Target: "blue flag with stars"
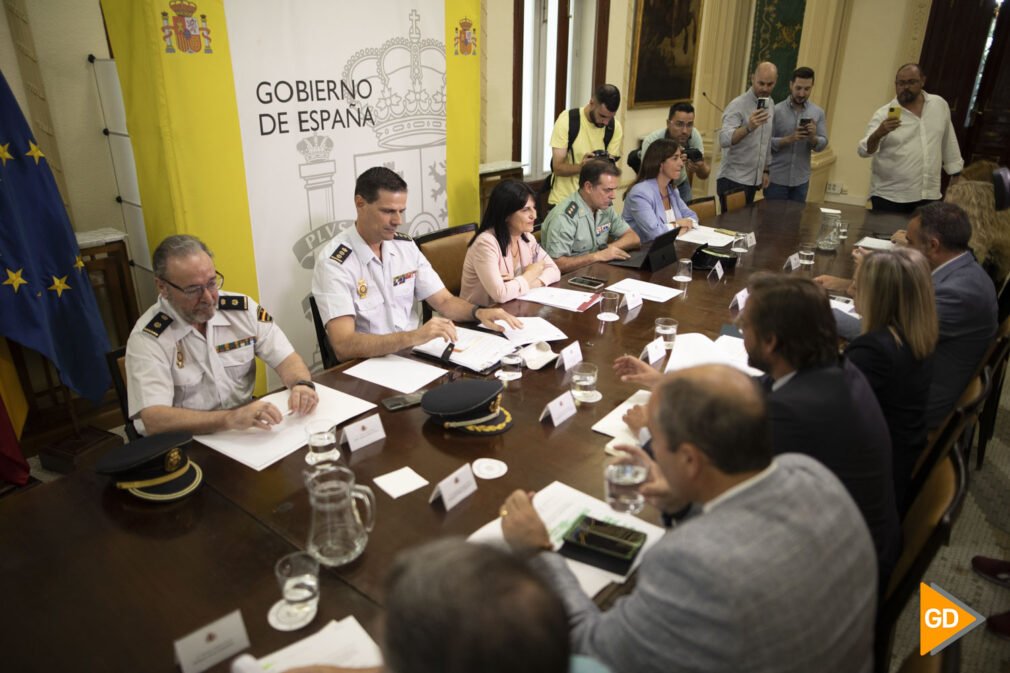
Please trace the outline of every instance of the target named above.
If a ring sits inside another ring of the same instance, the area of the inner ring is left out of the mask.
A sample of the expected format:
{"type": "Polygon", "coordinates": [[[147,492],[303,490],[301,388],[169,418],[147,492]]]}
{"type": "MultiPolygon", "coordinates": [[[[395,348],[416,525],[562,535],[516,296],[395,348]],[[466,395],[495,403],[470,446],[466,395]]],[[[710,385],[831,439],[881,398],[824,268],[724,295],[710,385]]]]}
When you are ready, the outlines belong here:
{"type": "Polygon", "coordinates": [[[58,371],[62,382],[77,393],[96,402],[100,401],[111,382],[105,359],[109,342],[69,219],[49,166],[4,77],[0,72],[0,335],[38,352],[51,361],[58,371]]]}

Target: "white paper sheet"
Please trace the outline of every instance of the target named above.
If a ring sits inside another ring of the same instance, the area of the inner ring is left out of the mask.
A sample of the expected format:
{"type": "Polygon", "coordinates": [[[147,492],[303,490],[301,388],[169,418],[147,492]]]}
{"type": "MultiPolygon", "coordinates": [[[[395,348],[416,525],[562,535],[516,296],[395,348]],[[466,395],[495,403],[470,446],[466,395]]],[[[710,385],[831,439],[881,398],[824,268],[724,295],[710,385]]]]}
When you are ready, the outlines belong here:
{"type": "Polygon", "coordinates": [[[561,330],[547,320],[539,317],[521,317],[522,329],[512,329],[501,319],[495,323],[505,328],[504,335],[514,346],[522,346],[540,341],[554,341],[568,339],[567,335],[561,330]]]}
{"type": "Polygon", "coordinates": [[[519,297],[520,300],[528,301],[576,312],[582,312],[595,304],[603,297],[599,294],[553,287],[532,288],[528,293],[519,297]]]}
{"type": "Polygon", "coordinates": [[[373,478],[374,483],[392,498],[396,499],[429,484],[429,482],[409,467],[403,467],[398,470],[373,478]]]}
{"type": "Polygon", "coordinates": [[[861,317],[856,312],[855,307],[853,302],[848,302],[831,299],[829,301],[831,307],[858,318],[861,317]]]}
{"type": "Polygon", "coordinates": [[[610,286],[606,289],[623,294],[629,292],[637,294],[643,298],[651,301],[660,303],[665,302],[681,294],[682,290],[668,287],[631,278],[626,278],[610,286]]]}
{"type": "Polygon", "coordinates": [[[862,248],[873,250],[891,250],[895,245],[889,240],[880,239],[871,237],[864,237],[858,241],[855,245],[862,248]]]}
{"type": "Polygon", "coordinates": [[[718,232],[714,228],[701,225],[691,230],[679,235],[677,241],[699,244],[707,244],[712,247],[722,247],[730,244],[733,240],[733,236],[718,232]]]}
{"type": "MultiPolygon", "coordinates": [[[[320,400],[316,408],[310,415],[285,415],[282,422],[267,430],[252,428],[241,431],[228,431],[205,435],[197,435],[195,439],[215,450],[253,469],[260,471],[306,445],[307,440],[305,426],[308,421],[323,418],[330,418],[338,425],[375,407],[372,403],[317,383],[315,387],[320,400]]],[[[270,402],[283,412],[288,409],[289,390],[284,390],[261,398],[270,402]]]]}
{"type": "Polygon", "coordinates": [[[232,673],[276,673],[294,668],[315,665],[328,665],[355,668],[377,667],[383,664],[381,653],[377,645],[354,617],[350,616],[340,621],[332,620],[316,633],[271,654],[256,660],[247,655],[236,659],[232,664],[232,673]]]}
{"type": "Polygon", "coordinates": [[[724,335],[714,342],[705,335],[698,333],[678,334],[664,372],[668,372],[704,364],[725,364],[736,368],[751,376],[759,376],[762,372],[748,365],[743,339],[724,335]]]}
{"type": "MultiPolygon", "coordinates": [[[[480,372],[496,365],[502,356],[515,350],[517,344],[492,333],[464,328],[456,326],[457,339],[449,359],[450,363],[468,368],[476,372],[480,372]]],[[[449,343],[446,339],[440,337],[413,348],[414,351],[440,358],[449,343]]]]}
{"type": "Polygon", "coordinates": [[[412,393],[447,373],[445,369],[399,356],[395,355],[370,358],[348,369],[343,373],[385,387],[393,389],[405,394],[412,393]]]}
{"type": "Polygon", "coordinates": [[[622,418],[632,406],[647,404],[652,394],[649,390],[640,390],[635,393],[624,402],[619,405],[598,422],[591,427],[593,431],[612,437],[616,440],[613,444],[625,444],[640,445],[640,438],[633,433],[622,418]]]}
{"type": "MultiPolygon", "coordinates": [[[[662,527],[650,524],[632,515],[616,512],[603,501],[588,495],[556,480],[537,493],[533,499],[534,507],[544,522],[550,534],[551,540],[556,550],[561,547],[563,537],[578,517],[584,514],[608,522],[624,526],[645,533],[647,538],[631,569],[636,568],[650,548],[662,537],[665,531],[662,527]]],[[[586,594],[592,597],[611,582],[623,583],[626,577],[566,558],[568,565],[575,575],[586,594]]],[[[506,545],[501,530],[501,519],[497,518],[480,528],[469,537],[468,541],[501,546],[506,545]]]]}

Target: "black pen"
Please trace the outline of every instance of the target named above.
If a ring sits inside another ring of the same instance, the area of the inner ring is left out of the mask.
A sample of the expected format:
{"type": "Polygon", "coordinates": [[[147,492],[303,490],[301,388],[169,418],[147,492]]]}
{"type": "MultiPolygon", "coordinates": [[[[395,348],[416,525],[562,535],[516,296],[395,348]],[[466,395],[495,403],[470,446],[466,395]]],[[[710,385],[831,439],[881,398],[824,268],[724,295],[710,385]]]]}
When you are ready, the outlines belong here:
{"type": "Polygon", "coordinates": [[[440,359],[444,361],[448,361],[455,348],[455,344],[453,342],[449,342],[443,351],[441,355],[440,359]]]}

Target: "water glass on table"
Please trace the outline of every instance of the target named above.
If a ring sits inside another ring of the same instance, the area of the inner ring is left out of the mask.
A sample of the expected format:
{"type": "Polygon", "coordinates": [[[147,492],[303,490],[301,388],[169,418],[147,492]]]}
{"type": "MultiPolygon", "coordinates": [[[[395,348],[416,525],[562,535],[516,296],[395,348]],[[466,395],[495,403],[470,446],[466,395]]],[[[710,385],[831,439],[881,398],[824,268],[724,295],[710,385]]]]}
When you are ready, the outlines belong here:
{"type": "Polygon", "coordinates": [[[275,564],[275,575],[282,593],[283,598],[271,608],[268,617],[269,622],[275,629],[287,631],[299,629],[309,624],[316,615],[319,598],[319,562],[311,555],[306,552],[296,552],[283,557],[275,564]]]}
{"type": "Polygon", "coordinates": [[[736,233],[731,244],[731,252],[738,255],[742,255],[748,252],[747,233],[736,233]]]}
{"type": "Polygon", "coordinates": [[[689,258],[683,258],[678,261],[678,265],[673,280],[677,282],[690,282],[692,279],[693,268],[692,267],[692,260],[689,258]]]}
{"type": "Polygon", "coordinates": [[[679,324],[677,320],[670,318],[657,318],[655,321],[655,337],[663,339],[665,350],[672,350],[676,339],[679,324]]]}
{"type": "Polygon", "coordinates": [[[497,375],[498,380],[509,381],[516,380],[522,377],[523,359],[521,353],[515,352],[502,355],[500,362],[501,367],[497,375]]]}
{"type": "Polygon", "coordinates": [[[609,291],[605,291],[601,293],[602,298],[599,305],[598,319],[605,322],[617,321],[619,318],[618,312],[620,303],[620,296],[617,292],[609,291]]]}
{"type": "Polygon", "coordinates": [[[326,462],[338,462],[341,457],[338,445],[338,440],[335,420],[326,418],[321,418],[308,421],[306,425],[308,452],[304,458],[309,465],[315,465],[326,462]]]}
{"type": "Polygon", "coordinates": [[[594,403],[602,399],[602,395],[596,388],[598,376],[598,369],[597,365],[586,362],[580,362],[572,368],[571,383],[570,389],[573,396],[577,403],[594,403]]]}
{"type": "Polygon", "coordinates": [[[800,264],[806,266],[810,266],[814,264],[815,258],[815,243],[804,243],[800,245],[798,253],[800,264]]]}
{"type": "Polygon", "coordinates": [[[604,476],[606,501],[615,511],[636,514],[643,509],[645,500],[639,489],[646,481],[648,477],[648,466],[636,455],[625,453],[624,455],[605,467],[604,476]]]}

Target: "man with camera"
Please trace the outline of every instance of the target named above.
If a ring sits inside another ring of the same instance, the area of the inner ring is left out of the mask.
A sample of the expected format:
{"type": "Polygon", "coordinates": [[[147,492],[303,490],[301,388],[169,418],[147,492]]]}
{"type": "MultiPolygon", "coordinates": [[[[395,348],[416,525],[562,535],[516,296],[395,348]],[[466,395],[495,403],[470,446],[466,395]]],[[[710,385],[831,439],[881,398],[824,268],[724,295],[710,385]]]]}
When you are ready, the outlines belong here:
{"type": "Polygon", "coordinates": [[[564,273],[598,262],[605,262],[616,259],[627,259],[630,255],[625,251],[639,247],[640,239],[612,206],[619,183],[620,170],[612,161],[593,159],[583,163],[578,179],[579,189],[550,211],[542,225],[541,245],[564,273]]]}
{"type": "Polygon", "coordinates": [[[596,89],[587,106],[564,111],[557,117],[550,140],[552,155],[551,168],[553,173],[551,190],[548,199],[549,206],[556,206],[579,189],[579,174],[584,164],[591,159],[607,159],[616,162],[619,158],[623,137],[622,125],[614,118],[621,102],[621,95],[618,88],[610,84],[603,84],[596,89]]]}
{"type": "Polygon", "coordinates": [[[648,148],[654,141],[665,138],[675,140],[683,149],[686,160],[675,183],[683,200],[688,203],[692,198],[692,188],[689,176],[697,175],[701,179],[708,179],[711,168],[704,159],[702,148],[702,136],[694,126],[695,110],[689,102],[681,102],[671,105],[666,127],[656,130],[643,138],[640,154],[643,158],[648,148]]]}
{"type": "Polygon", "coordinates": [[[775,106],[771,146],[772,155],[768,185],[764,190],[764,198],[771,200],[791,200],[803,203],[806,199],[811,171],[810,164],[811,153],[824,150],[828,143],[824,110],[808,100],[814,83],[814,71],[808,67],[800,67],[794,71],[789,84],[790,96],[775,106]]]}
{"type": "Polygon", "coordinates": [[[718,171],[717,190],[722,210],[726,211],[726,194],[744,190],[747,204],[752,204],[757,190],[767,187],[769,180],[769,152],[774,112],[771,94],[777,81],[777,67],[769,62],[761,62],[752,75],[752,87],[729,103],[724,111],[719,139],[724,155],[718,171]]]}

